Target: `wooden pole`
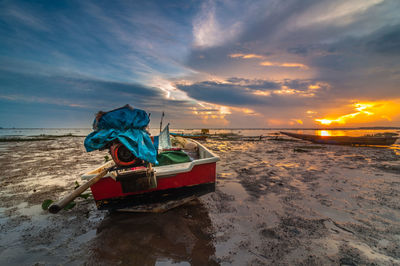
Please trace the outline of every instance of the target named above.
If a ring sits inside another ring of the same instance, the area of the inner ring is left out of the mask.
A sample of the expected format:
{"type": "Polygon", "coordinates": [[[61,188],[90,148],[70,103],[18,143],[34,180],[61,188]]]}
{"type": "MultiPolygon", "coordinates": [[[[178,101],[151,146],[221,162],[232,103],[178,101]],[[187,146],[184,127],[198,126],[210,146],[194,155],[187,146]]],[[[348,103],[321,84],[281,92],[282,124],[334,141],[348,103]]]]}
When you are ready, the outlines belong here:
{"type": "Polygon", "coordinates": [[[77,197],[83,193],[84,191],[97,182],[106,175],[109,169],[110,168],[103,168],[99,174],[88,181],[87,182],[76,189],[70,194],[56,203],[52,204],[48,209],[50,213],[57,213],[66,206],[77,197]]]}
{"type": "Polygon", "coordinates": [[[162,124],[165,113],[164,115],[164,110],[162,113],[160,124],[160,134],[162,130],[162,124]]]}

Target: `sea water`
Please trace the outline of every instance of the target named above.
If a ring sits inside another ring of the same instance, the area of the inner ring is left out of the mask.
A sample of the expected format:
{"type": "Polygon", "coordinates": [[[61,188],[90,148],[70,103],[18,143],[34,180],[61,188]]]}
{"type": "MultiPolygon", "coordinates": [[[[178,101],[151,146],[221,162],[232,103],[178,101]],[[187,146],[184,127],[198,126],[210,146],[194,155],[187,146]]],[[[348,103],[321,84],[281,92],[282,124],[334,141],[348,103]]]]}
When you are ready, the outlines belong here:
{"type": "MultiPolygon", "coordinates": [[[[338,136],[355,136],[372,135],[378,133],[395,133],[400,134],[399,128],[371,129],[325,129],[327,130],[319,129],[247,129],[210,129],[208,134],[236,134],[244,136],[265,136],[274,135],[282,131],[286,131],[296,133],[317,135],[338,136]]],[[[38,136],[42,135],[61,136],[65,135],[80,136],[86,136],[93,131],[91,128],[0,128],[0,137],[9,136],[38,136]]],[[[170,128],[171,132],[191,134],[200,134],[200,129],[190,129],[170,128]]],[[[153,135],[159,135],[159,128],[150,128],[149,132],[153,135]]]]}

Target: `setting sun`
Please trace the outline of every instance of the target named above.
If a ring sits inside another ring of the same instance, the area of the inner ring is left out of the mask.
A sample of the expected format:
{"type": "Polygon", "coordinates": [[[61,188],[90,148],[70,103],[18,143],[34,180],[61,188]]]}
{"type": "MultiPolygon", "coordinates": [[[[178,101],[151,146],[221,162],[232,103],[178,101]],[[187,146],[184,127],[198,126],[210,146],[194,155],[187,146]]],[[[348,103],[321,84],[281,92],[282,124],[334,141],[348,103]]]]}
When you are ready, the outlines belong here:
{"type": "Polygon", "coordinates": [[[330,131],[323,130],[322,129],[319,133],[320,136],[329,136],[332,135],[328,132],[330,131]]]}

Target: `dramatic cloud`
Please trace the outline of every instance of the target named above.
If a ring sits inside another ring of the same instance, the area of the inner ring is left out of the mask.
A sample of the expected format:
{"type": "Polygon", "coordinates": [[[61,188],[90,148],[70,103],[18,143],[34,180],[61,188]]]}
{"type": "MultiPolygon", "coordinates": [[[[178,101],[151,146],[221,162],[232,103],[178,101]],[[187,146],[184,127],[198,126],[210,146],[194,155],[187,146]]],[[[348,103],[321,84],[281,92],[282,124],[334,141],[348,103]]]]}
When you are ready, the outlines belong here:
{"type": "Polygon", "coordinates": [[[177,127],[193,127],[197,125],[215,127],[305,127],[318,126],[323,121],[349,126],[356,125],[384,125],[400,126],[399,110],[395,106],[400,105],[400,0],[292,0],[284,1],[274,0],[228,1],[210,0],[201,2],[175,1],[120,1],[106,2],[73,0],[68,2],[2,1],[0,7],[0,126],[37,126],[90,125],[93,113],[100,109],[106,110],[128,103],[151,112],[154,121],[164,110],[177,127]],[[355,104],[368,104],[362,111],[355,110],[355,104]]]}
{"type": "MultiPolygon", "coordinates": [[[[91,125],[80,122],[82,118],[87,118],[86,122],[93,120],[93,114],[100,110],[110,110],[127,103],[136,108],[144,109],[149,112],[158,120],[160,115],[164,110],[168,112],[168,117],[190,121],[195,117],[192,112],[192,108],[198,105],[185,101],[165,98],[164,93],[158,88],[145,86],[137,83],[121,82],[94,79],[86,77],[72,77],[50,76],[23,74],[18,74],[11,72],[1,72],[0,77],[2,81],[0,85],[0,103],[7,112],[3,112],[0,116],[3,120],[10,116],[16,117],[12,124],[20,127],[35,126],[32,122],[38,119],[37,114],[41,114],[44,118],[58,114],[63,110],[67,113],[74,113],[75,126],[87,126],[91,125]],[[36,109],[50,110],[52,108],[60,109],[53,113],[42,112],[36,109]]],[[[71,121],[64,121],[61,115],[58,120],[46,124],[46,126],[53,127],[60,127],[65,123],[71,123],[71,121]]]]}
{"type": "Polygon", "coordinates": [[[203,3],[201,10],[195,18],[193,24],[193,28],[194,46],[201,49],[210,47],[217,46],[227,43],[235,39],[240,32],[241,28],[241,22],[236,20],[237,19],[227,16],[222,17],[218,16],[215,3],[212,1],[208,1],[203,3]]]}
{"type": "Polygon", "coordinates": [[[211,81],[198,82],[189,85],[185,84],[176,84],[177,88],[186,92],[191,97],[198,100],[224,105],[233,106],[242,106],[250,107],[256,105],[262,106],[267,105],[274,106],[286,101],[293,101],[292,105],[296,105],[295,101],[302,102],[301,98],[315,96],[319,92],[325,92],[329,89],[329,85],[321,82],[309,80],[286,80],[282,81],[256,80],[252,80],[241,78],[231,78],[221,82],[211,81]]]}

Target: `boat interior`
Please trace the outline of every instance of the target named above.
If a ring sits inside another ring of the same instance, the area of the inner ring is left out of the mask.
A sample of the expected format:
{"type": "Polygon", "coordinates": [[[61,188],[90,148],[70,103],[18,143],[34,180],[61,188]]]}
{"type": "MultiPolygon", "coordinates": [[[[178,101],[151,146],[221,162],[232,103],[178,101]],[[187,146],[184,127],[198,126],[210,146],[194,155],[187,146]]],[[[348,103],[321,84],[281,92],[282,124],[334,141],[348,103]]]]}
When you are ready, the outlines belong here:
{"type": "MultiPolygon", "coordinates": [[[[181,150],[184,152],[191,158],[190,162],[160,166],[153,166],[155,172],[158,177],[164,176],[168,176],[190,171],[195,165],[199,165],[203,164],[212,163],[219,161],[219,157],[198,142],[194,140],[185,140],[191,145],[187,145],[181,150]]],[[[81,178],[84,180],[88,180],[96,175],[102,171],[103,169],[112,167],[114,163],[113,161],[108,161],[108,162],[97,168],[84,174],[81,178]]],[[[104,177],[113,177],[115,180],[115,175],[110,172],[104,177]]]]}

